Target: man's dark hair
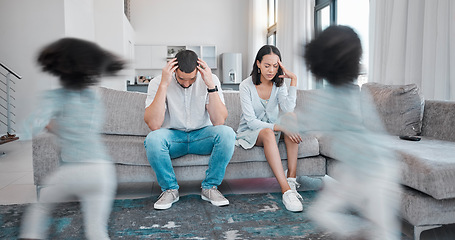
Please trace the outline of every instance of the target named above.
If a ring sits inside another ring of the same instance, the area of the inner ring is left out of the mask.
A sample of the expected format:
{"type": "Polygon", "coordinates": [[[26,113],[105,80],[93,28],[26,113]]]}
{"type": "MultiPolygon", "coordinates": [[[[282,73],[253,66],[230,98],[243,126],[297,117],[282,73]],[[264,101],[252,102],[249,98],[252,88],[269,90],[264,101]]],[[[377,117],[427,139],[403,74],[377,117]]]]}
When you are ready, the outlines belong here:
{"type": "MultiPolygon", "coordinates": [[[[257,85],[261,84],[260,78],[260,74],[259,69],[257,65],[257,61],[262,62],[263,56],[266,55],[274,53],[275,54],[279,57],[279,58],[281,62],[281,56],[280,52],[278,48],[272,45],[264,45],[264,46],[260,48],[257,54],[253,65],[253,69],[250,75],[252,76],[252,80],[255,85],[257,85]]],[[[281,86],[284,80],[283,79],[278,77],[279,76],[283,74],[281,67],[279,67],[279,68],[276,75],[275,76],[272,80],[272,82],[274,82],[277,87],[281,86]]]]}
{"type": "Polygon", "coordinates": [[[44,72],[48,72],[59,77],[63,87],[75,90],[80,90],[97,83],[100,76],[104,74],[113,74],[124,68],[125,62],[113,54],[103,49],[96,44],[85,40],[73,38],[63,38],[44,47],[38,55],[37,61],[44,72]]]}
{"type": "Polygon", "coordinates": [[[177,58],[178,65],[178,69],[185,73],[189,73],[193,72],[196,68],[198,63],[197,64],[198,57],[196,53],[194,51],[190,50],[185,50],[178,52],[175,57],[177,58]]]}
{"type": "Polygon", "coordinates": [[[362,48],[360,40],[355,31],[350,27],[338,25],[339,26],[331,26],[327,28],[318,36],[306,45],[304,55],[307,67],[316,77],[325,79],[333,85],[340,85],[354,81],[359,76],[360,62],[362,54],[362,48]]]}

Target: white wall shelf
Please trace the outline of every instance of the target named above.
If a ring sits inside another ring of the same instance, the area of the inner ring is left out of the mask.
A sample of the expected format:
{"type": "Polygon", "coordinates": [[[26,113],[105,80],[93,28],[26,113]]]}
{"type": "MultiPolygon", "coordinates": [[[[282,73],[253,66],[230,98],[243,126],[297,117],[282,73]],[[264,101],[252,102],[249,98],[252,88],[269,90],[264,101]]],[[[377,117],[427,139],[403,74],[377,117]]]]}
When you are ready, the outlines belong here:
{"type": "Polygon", "coordinates": [[[165,65],[167,60],[174,58],[177,53],[182,50],[188,49],[194,51],[200,58],[206,62],[211,69],[217,69],[217,61],[216,46],[212,45],[198,46],[171,45],[173,46],[153,45],[136,45],[135,48],[135,64],[134,62],[135,69],[162,69],[165,65]]]}

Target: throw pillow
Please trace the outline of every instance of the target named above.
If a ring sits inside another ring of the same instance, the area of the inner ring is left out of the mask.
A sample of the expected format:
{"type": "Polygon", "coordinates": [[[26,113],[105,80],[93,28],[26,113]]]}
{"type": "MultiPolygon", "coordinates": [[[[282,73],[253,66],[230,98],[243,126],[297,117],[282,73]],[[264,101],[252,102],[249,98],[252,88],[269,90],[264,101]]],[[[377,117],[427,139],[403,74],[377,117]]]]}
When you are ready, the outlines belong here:
{"type": "MultiPolygon", "coordinates": [[[[366,90],[369,93],[379,115],[388,133],[397,136],[408,135],[413,136],[421,133],[424,104],[423,96],[419,95],[419,90],[416,84],[400,85],[386,85],[378,83],[367,83],[362,85],[362,91],[364,94],[366,90]]],[[[371,125],[368,116],[364,116],[365,124],[369,127],[374,129],[376,127],[371,125]]]]}

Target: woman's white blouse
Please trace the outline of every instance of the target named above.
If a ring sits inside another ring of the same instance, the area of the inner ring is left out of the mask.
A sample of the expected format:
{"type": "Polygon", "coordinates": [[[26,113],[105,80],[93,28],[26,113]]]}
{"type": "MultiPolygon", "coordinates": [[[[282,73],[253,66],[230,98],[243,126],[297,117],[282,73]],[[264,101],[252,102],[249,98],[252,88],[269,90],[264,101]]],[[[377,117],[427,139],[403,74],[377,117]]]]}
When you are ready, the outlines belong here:
{"type": "Polygon", "coordinates": [[[284,113],[295,111],[294,110],[296,103],[296,97],[297,89],[293,86],[289,87],[289,93],[285,82],[278,88],[274,83],[271,94],[265,107],[261,102],[261,99],[252,80],[251,75],[239,85],[239,90],[242,112],[238,130],[236,131],[239,133],[248,130],[254,130],[266,128],[274,129],[272,128],[277,121],[281,110],[284,113]],[[268,119],[268,122],[261,121],[261,119],[268,119]]]}

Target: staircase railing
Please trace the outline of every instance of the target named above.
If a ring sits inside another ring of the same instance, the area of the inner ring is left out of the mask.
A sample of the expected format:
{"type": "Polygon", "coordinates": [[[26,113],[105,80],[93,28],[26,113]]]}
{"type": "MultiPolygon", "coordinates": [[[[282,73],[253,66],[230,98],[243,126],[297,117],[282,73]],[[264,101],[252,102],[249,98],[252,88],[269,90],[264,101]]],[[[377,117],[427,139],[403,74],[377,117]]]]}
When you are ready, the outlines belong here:
{"type": "MultiPolygon", "coordinates": [[[[0,103],[1,108],[0,115],[0,123],[6,126],[7,130],[7,134],[6,137],[10,137],[15,130],[13,127],[14,122],[13,117],[15,116],[14,112],[15,106],[12,102],[15,100],[14,93],[16,92],[13,86],[14,86],[15,82],[10,78],[13,76],[18,79],[22,79],[22,77],[4,64],[0,62],[0,86],[1,84],[0,91],[0,103]]],[[[5,139],[0,139],[1,140],[5,139]]]]}

